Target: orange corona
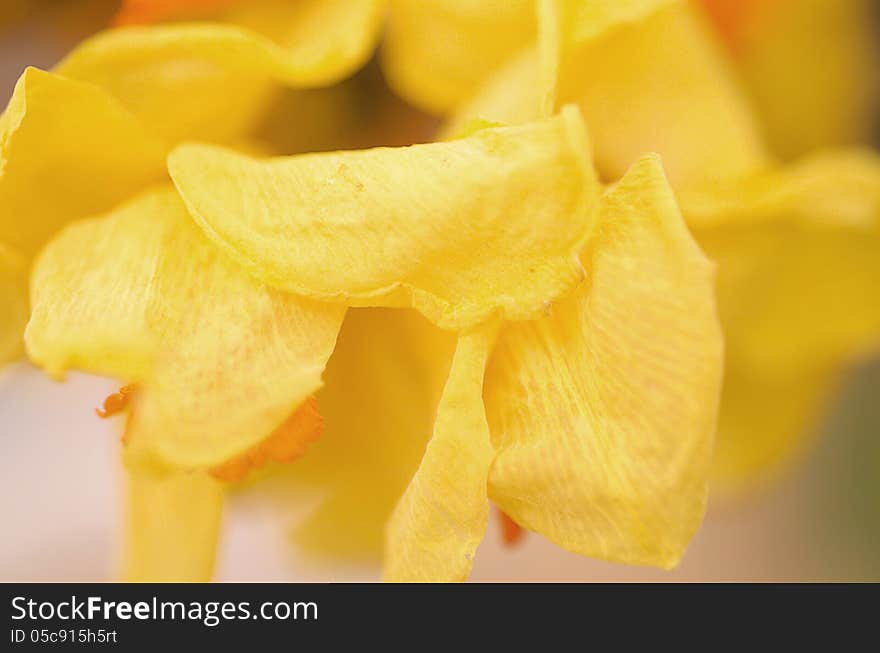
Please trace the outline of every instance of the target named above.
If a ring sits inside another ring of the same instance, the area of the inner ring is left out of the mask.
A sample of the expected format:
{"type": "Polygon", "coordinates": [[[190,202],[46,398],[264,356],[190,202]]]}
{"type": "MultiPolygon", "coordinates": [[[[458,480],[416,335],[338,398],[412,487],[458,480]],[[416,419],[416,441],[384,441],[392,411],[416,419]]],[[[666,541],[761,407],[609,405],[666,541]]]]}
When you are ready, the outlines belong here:
{"type": "Polygon", "coordinates": [[[262,466],[271,460],[280,463],[289,463],[301,457],[309,445],[319,439],[324,429],[324,420],[318,411],[315,399],[310,397],[296,410],[269,436],[249,450],[212,469],[211,474],[220,481],[236,482],[245,478],[249,472],[262,466]]]}
{"type": "Polygon", "coordinates": [[[499,509],[498,514],[501,527],[502,540],[506,546],[513,546],[522,540],[525,533],[524,529],[517,524],[512,518],[499,509]]]}
{"type": "Polygon", "coordinates": [[[754,28],[758,24],[764,19],[769,11],[782,4],[787,0],[698,0],[705,9],[720,34],[731,48],[737,49],[754,28]]]}
{"type": "Polygon", "coordinates": [[[206,17],[219,10],[227,9],[241,0],[124,0],[121,7],[114,20],[115,25],[130,25],[149,24],[171,19],[206,17]]]}

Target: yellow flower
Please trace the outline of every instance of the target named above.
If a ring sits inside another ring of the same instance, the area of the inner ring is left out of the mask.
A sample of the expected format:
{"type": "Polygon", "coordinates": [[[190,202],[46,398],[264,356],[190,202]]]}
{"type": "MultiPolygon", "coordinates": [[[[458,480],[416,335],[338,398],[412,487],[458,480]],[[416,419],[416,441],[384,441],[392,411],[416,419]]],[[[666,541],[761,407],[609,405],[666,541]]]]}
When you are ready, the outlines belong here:
{"type": "Polygon", "coordinates": [[[255,3],[225,24],[187,23],[109,30],[87,40],[57,66],[53,78],[31,71],[22,76],[0,124],[0,240],[4,252],[0,275],[3,290],[0,329],[0,363],[17,356],[22,324],[17,310],[23,290],[17,270],[28,263],[50,235],[65,223],[112,207],[135,190],[165,178],[164,156],[171,146],[185,138],[227,143],[253,143],[261,119],[280,85],[301,88],[328,85],[351,74],[367,60],[378,34],[381,1],[336,0],[331,11],[324,3],[255,3]],[[272,40],[270,25],[289,27],[291,40],[272,40]],[[90,146],[103,154],[78,161],[82,150],[90,146]],[[29,186],[41,174],[41,193],[32,194],[29,186]],[[70,112],[58,113],[56,106],[71,105],[70,112]],[[46,174],[51,169],[64,170],[64,174],[46,174]],[[22,228],[23,216],[30,216],[26,228],[22,228]],[[311,29],[318,19],[322,29],[311,29]]]}
{"type": "Polygon", "coordinates": [[[535,114],[545,98],[548,73],[555,101],[579,104],[595,145],[597,167],[604,179],[615,180],[639,154],[650,149],[661,154],[688,223],[699,242],[719,265],[718,290],[722,322],[728,347],[715,473],[720,488],[739,488],[774,476],[801,452],[837,380],[851,360],[874,352],[880,339],[880,313],[875,299],[880,273],[877,252],[880,247],[880,158],[873,152],[856,150],[818,153],[783,168],[768,152],[753,112],[730,71],[732,66],[703,19],[683,2],[639,2],[643,11],[632,21],[595,38],[580,38],[576,10],[590,3],[548,2],[538,46],[510,62],[445,128],[451,134],[476,119],[519,121],[535,114]]]}
{"type": "Polygon", "coordinates": [[[581,116],[573,107],[516,126],[472,126],[457,140],[423,145],[260,159],[217,145],[192,143],[173,148],[165,164],[174,135],[237,143],[246,132],[228,129],[212,104],[190,135],[172,102],[162,107],[150,94],[187,90],[173,78],[145,76],[154,44],[180,52],[209,33],[225,45],[242,38],[223,26],[172,26],[113,32],[87,44],[60,66],[61,71],[88,71],[89,82],[29,69],[22,78],[3,120],[2,234],[24,251],[40,253],[31,275],[32,312],[25,339],[30,357],[56,377],[73,368],[118,378],[135,388],[107,401],[109,413],[130,406],[125,438],[129,477],[127,577],[134,579],[204,579],[210,575],[226,484],[267,459],[302,457],[292,468],[302,480],[328,492],[307,530],[317,541],[339,526],[338,516],[357,506],[361,519],[351,529],[372,537],[389,514],[385,550],[387,579],[461,580],[467,576],[486,525],[489,498],[519,523],[576,552],[616,561],[669,567],[677,563],[702,518],[719,389],[721,344],[712,290],[713,269],[689,236],[657,157],[639,158],[621,180],[604,190],[596,177],[581,116]],[[100,59],[108,44],[132,51],[123,61],[100,59]],[[171,43],[165,30],[205,30],[171,43]],[[310,401],[313,394],[328,432],[315,444],[322,425],[310,401]]]}
{"type": "MultiPolygon", "coordinates": [[[[565,110],[561,116],[517,127],[486,129],[458,141],[400,149],[304,155],[264,162],[210,146],[185,146],[174,151],[168,165],[187,205],[209,238],[275,290],[236,272],[197,231],[171,188],[150,190],[104,216],[77,223],[62,231],[42,253],[32,279],[33,314],[26,334],[30,357],[55,374],[73,366],[139,383],[127,433],[132,469],[133,542],[128,573],[140,579],[207,570],[221,491],[203,472],[156,471],[156,462],[191,470],[211,469],[253,447],[321,384],[320,376],[346,305],[414,307],[436,323],[459,333],[452,357],[448,346],[420,351],[435,380],[449,374],[440,396],[431,440],[389,523],[386,570],[390,579],[454,580],[466,577],[486,522],[489,497],[524,525],[575,551],[622,562],[675,565],[701,519],[718,387],[720,343],[711,291],[711,269],[685,230],[657,160],[646,158],[600,200],[578,114],[565,110]],[[165,529],[174,522],[188,525],[173,552],[168,550],[165,529]],[[175,506],[177,491],[199,500],[175,506]],[[249,207],[243,216],[228,212],[231,206],[249,207]],[[499,318],[537,320],[499,325],[499,318]],[[179,560],[164,561],[179,548],[179,560]]],[[[405,409],[422,425],[434,389],[405,409]]],[[[380,414],[373,425],[360,425],[364,437],[384,430],[380,414]]],[[[328,423],[352,406],[334,406],[331,393],[328,423]]],[[[375,323],[385,330],[398,319],[392,312],[375,323]]],[[[381,486],[386,471],[379,466],[370,477],[381,486]]],[[[422,321],[416,331],[434,331],[422,321]]]]}
{"type": "Polygon", "coordinates": [[[880,53],[876,42],[875,9],[871,0],[700,0],[723,35],[757,110],[769,142],[775,152],[787,158],[803,155],[815,148],[863,143],[872,135],[880,99],[879,88],[880,53]]]}

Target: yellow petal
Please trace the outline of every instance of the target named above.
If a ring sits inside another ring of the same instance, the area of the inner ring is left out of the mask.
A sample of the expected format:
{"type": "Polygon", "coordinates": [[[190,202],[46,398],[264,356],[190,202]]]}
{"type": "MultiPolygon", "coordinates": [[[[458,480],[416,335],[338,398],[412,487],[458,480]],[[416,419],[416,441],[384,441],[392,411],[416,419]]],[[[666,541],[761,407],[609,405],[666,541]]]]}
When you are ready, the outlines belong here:
{"type": "Polygon", "coordinates": [[[557,104],[576,103],[581,109],[594,143],[596,164],[603,179],[617,180],[640,155],[653,150],[660,153],[671,181],[675,186],[743,174],[767,164],[767,156],[755,118],[736,83],[728,62],[703,23],[680,2],[671,0],[635,1],[624,3],[561,2],[562,34],[554,36],[554,30],[541,27],[540,39],[553,41],[514,56],[459,110],[443,133],[454,134],[474,119],[513,123],[538,117],[547,90],[546,71],[546,49],[561,48],[555,94],[557,104]]]}
{"type": "Polygon", "coordinates": [[[534,41],[536,29],[534,0],[392,0],[386,39],[382,50],[384,70],[393,89],[414,105],[433,113],[446,113],[476,92],[481,82],[502,65],[513,54],[534,41]]]}
{"type": "Polygon", "coordinates": [[[387,519],[419,465],[431,429],[455,347],[455,335],[438,329],[414,311],[389,309],[353,309],[348,312],[325,374],[325,384],[317,396],[319,410],[325,419],[326,431],[322,439],[310,448],[307,455],[282,471],[286,511],[304,503],[304,497],[318,493],[319,505],[295,528],[295,541],[310,554],[379,560],[381,556],[387,519]]]}
{"type": "Polygon", "coordinates": [[[727,346],[727,367],[715,473],[721,485],[731,489],[774,476],[804,449],[817,425],[817,420],[847,363],[880,347],[880,303],[877,299],[880,277],[880,158],[875,154],[855,151],[818,155],[789,167],[768,172],[737,184],[720,184],[680,195],[681,204],[699,242],[719,265],[718,298],[727,346]]]}
{"type": "Polygon", "coordinates": [[[130,194],[164,177],[165,149],[116,101],[97,87],[30,68],[19,79],[10,103],[0,121],[0,241],[28,256],[32,256],[48,237],[68,221],[108,209],[130,194]]]}
{"type": "Polygon", "coordinates": [[[494,452],[492,446],[482,397],[485,368],[497,333],[497,326],[492,323],[459,339],[445,388],[439,405],[432,435],[419,468],[396,507],[388,524],[384,570],[385,580],[403,582],[431,581],[440,582],[465,581],[470,572],[476,551],[486,529],[488,514],[487,477],[494,452]]]}
{"type": "Polygon", "coordinates": [[[766,129],[766,135],[774,151],[785,157],[799,156],[818,147],[868,142],[874,132],[880,100],[880,51],[877,44],[873,0],[782,0],[770,4],[738,45],[736,52],[739,69],[747,84],[766,129]]]}
{"type": "MultiPolygon", "coordinates": [[[[440,137],[446,139],[456,137],[467,131],[470,125],[481,122],[486,123],[497,123],[511,125],[522,124],[542,118],[545,109],[544,101],[551,90],[546,88],[546,81],[542,77],[543,72],[542,63],[537,49],[533,47],[524,50],[512,57],[490,77],[477,94],[461,105],[440,130],[440,137]]],[[[555,90],[555,79],[553,85],[555,90]]]]}
{"type": "Polygon", "coordinates": [[[583,2],[579,0],[543,0],[538,3],[538,41],[536,46],[530,44],[511,56],[487,78],[476,93],[460,103],[441,132],[446,138],[458,134],[469,124],[477,120],[510,124],[519,124],[544,117],[548,113],[545,102],[548,98],[555,104],[559,80],[561,59],[585,44],[620,26],[643,20],[675,0],[601,0],[597,2],[583,2]]]}
{"type": "Polygon", "coordinates": [[[215,243],[261,280],[288,291],[325,300],[372,306],[412,306],[443,328],[463,328],[482,321],[498,310],[511,320],[536,316],[583,277],[577,257],[595,205],[597,183],[587,160],[586,139],[579,117],[574,109],[547,121],[517,127],[482,130],[470,137],[450,142],[400,148],[305,155],[260,161],[208,146],[182,146],[169,157],[169,170],[195,220],[215,243]]]}
{"type": "Polygon", "coordinates": [[[589,275],[573,296],[556,306],[549,318],[508,325],[502,332],[487,373],[485,399],[494,444],[498,452],[489,477],[490,498],[522,527],[538,532],[570,551],[613,561],[671,567],[677,563],[702,520],[720,387],[722,342],[714,304],[712,268],[687,232],[657,157],[645,157],[603,197],[599,223],[582,258],[589,275]]]}
{"type": "Polygon", "coordinates": [[[18,254],[0,243],[0,317],[0,365],[19,356],[22,351],[22,336],[28,317],[27,289],[24,259],[18,254]]]}
{"type": "Polygon", "coordinates": [[[127,469],[126,544],[122,575],[125,582],[205,582],[210,580],[213,573],[223,504],[223,485],[204,473],[162,473],[135,466],[127,469]]]}
{"type": "Polygon", "coordinates": [[[35,266],[32,278],[32,318],[25,336],[30,358],[56,375],[74,367],[139,382],[133,440],[145,443],[168,462],[185,467],[211,467],[247,450],[273,432],[303,400],[319,388],[324,365],[332,350],[345,308],[321,304],[261,286],[222,258],[192,223],[173,188],[163,187],[146,193],[105,216],[71,225],[49,244],[35,266]]]}
{"type": "Polygon", "coordinates": [[[559,102],[578,102],[595,142],[596,162],[601,174],[608,179],[617,179],[639,155],[650,150],[660,153],[673,186],[699,182],[708,176],[719,177],[740,175],[765,164],[766,154],[754,119],[717,44],[711,39],[707,28],[683,6],[672,6],[588,42],[563,58],[559,84],[559,102]]]}
{"type": "Polygon", "coordinates": [[[228,142],[243,138],[265,110],[272,90],[280,84],[298,87],[331,85],[352,73],[367,60],[379,35],[383,3],[378,0],[309,0],[305,2],[263,3],[246,6],[226,24],[187,24],[124,28],[104,32],[84,42],[56,68],[59,73],[102,86],[149,126],[173,141],[184,138],[228,142]]]}
{"type": "Polygon", "coordinates": [[[563,25],[563,39],[568,47],[579,45],[604,34],[620,26],[639,21],[671,5],[681,4],[681,0],[554,0],[560,8],[559,15],[563,25]]]}

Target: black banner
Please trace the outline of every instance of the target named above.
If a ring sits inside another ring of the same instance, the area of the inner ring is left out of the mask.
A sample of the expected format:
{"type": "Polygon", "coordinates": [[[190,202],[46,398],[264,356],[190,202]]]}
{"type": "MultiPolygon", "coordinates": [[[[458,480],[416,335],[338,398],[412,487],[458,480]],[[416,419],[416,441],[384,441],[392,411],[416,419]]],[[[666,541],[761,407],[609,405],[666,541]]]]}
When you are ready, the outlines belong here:
{"type": "Polygon", "coordinates": [[[682,636],[689,640],[712,627],[710,646],[770,630],[810,633],[820,626],[832,630],[838,642],[848,639],[859,627],[874,626],[857,616],[878,606],[878,586],[804,585],[538,585],[218,584],[211,585],[7,584],[3,586],[7,629],[1,650],[72,650],[86,648],[129,650],[161,646],[246,646],[275,644],[293,647],[308,643],[345,645],[389,642],[416,636],[413,647],[441,642],[470,650],[475,632],[493,644],[533,642],[548,644],[575,637],[579,648],[588,647],[592,638],[624,644],[654,637],[669,644],[682,636]]]}

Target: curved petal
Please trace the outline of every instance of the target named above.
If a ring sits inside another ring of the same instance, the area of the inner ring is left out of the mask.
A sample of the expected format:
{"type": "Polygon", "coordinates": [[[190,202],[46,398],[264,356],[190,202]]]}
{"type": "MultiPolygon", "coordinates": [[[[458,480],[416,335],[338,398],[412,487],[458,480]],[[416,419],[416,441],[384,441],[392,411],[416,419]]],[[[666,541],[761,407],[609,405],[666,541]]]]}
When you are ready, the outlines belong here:
{"type": "Polygon", "coordinates": [[[669,567],[676,565],[703,517],[720,387],[722,342],[714,304],[712,265],[705,259],[686,230],[657,157],[645,157],[604,196],[598,224],[583,256],[588,280],[546,319],[509,325],[502,332],[487,373],[485,399],[496,456],[489,477],[490,498],[521,526],[542,534],[570,551],[613,561],[669,567]]]}
{"type": "Polygon", "coordinates": [[[527,48],[512,57],[481,87],[479,92],[462,105],[441,128],[440,134],[442,138],[454,138],[467,131],[470,125],[482,123],[497,123],[511,125],[521,124],[540,119],[543,115],[545,108],[543,104],[548,89],[544,85],[542,62],[536,48],[527,48]]]}
{"type": "Polygon", "coordinates": [[[22,353],[23,346],[22,336],[28,317],[27,284],[26,268],[23,257],[0,243],[0,316],[0,365],[17,357],[22,353]]]}
{"type": "Polygon", "coordinates": [[[163,473],[137,466],[127,469],[126,545],[123,564],[122,579],[127,582],[205,582],[210,580],[213,573],[223,505],[223,486],[205,473],[163,473]]]}
{"type": "Polygon", "coordinates": [[[33,360],[56,375],[73,366],[139,383],[132,437],[175,465],[186,467],[212,467],[248,450],[273,432],[295,408],[320,387],[322,370],[333,348],[345,308],[325,305],[270,289],[250,279],[218,254],[193,224],[173,188],[165,187],[144,194],[109,215],[72,225],[51,242],[35,266],[32,281],[33,314],[26,333],[26,345],[33,360]]]}
{"type": "Polygon", "coordinates": [[[432,435],[418,470],[395,508],[388,525],[384,569],[385,580],[414,582],[419,581],[449,582],[466,580],[472,567],[476,550],[484,535],[488,517],[487,477],[494,452],[491,442],[482,395],[485,369],[498,329],[493,322],[459,339],[445,388],[439,405],[432,435]]]}
{"type": "Polygon", "coordinates": [[[250,4],[229,17],[230,23],[193,23],[123,28],[104,32],[84,42],[56,67],[60,74],[97,84],[109,92],[146,124],[174,142],[184,138],[224,142],[239,140],[254,124],[265,109],[272,90],[280,85],[307,87],[330,85],[346,77],[366,62],[379,36],[383,4],[380,0],[309,0],[295,2],[250,4]]]}
{"type": "Polygon", "coordinates": [[[534,41],[536,30],[534,0],[392,0],[386,39],[382,50],[384,70],[393,89],[414,105],[434,113],[446,113],[475,93],[481,84],[513,54],[534,41]]]}
{"type": "Polygon", "coordinates": [[[515,123],[540,117],[547,84],[544,50],[560,49],[555,93],[557,104],[576,103],[581,109],[594,143],[596,164],[603,179],[617,180],[637,157],[652,150],[661,153],[670,178],[676,186],[704,181],[706,177],[736,176],[766,165],[768,160],[755,119],[734,80],[730,68],[706,29],[679,0],[634,0],[630,2],[569,2],[557,0],[561,34],[543,26],[539,33],[539,48],[524,49],[497,70],[474,97],[462,104],[443,131],[447,135],[456,134],[475,119],[515,123]]]}
{"type": "Polygon", "coordinates": [[[736,56],[739,71],[747,84],[764,125],[767,137],[775,152],[784,157],[798,156],[820,147],[869,142],[874,133],[877,112],[880,107],[880,49],[877,44],[873,0],[800,0],[771,2],[737,43],[736,56]]]}
{"type": "Polygon", "coordinates": [[[164,177],[165,147],[156,140],[115,100],[97,87],[28,67],[18,81],[12,98],[0,121],[0,241],[29,257],[60,227],[68,221],[108,209],[129,195],[164,177]]]}
{"type": "Polygon", "coordinates": [[[450,142],[399,148],[306,155],[261,161],[207,146],[182,146],[169,156],[169,170],[195,220],[219,246],[260,279],[279,288],[320,299],[369,306],[412,306],[443,328],[461,329],[485,320],[498,310],[511,319],[533,318],[583,277],[576,254],[581,248],[595,204],[598,186],[587,160],[586,138],[576,112],[565,111],[560,117],[519,127],[482,130],[470,137],[450,142]]]}
{"type": "Polygon", "coordinates": [[[701,245],[719,265],[718,298],[727,346],[727,366],[715,469],[720,485],[732,490],[774,476],[805,448],[822,411],[847,364],[855,358],[880,349],[880,256],[880,156],[864,152],[844,152],[820,156],[734,184],[717,185],[680,195],[680,203],[701,245]],[[769,397],[778,397],[777,405],[769,405],[769,397]]]}
{"type": "Polygon", "coordinates": [[[327,427],[323,438],[309,449],[308,455],[285,469],[278,479],[268,479],[263,484],[272,495],[284,497],[282,509],[288,513],[297,512],[314,495],[319,503],[294,529],[295,542],[309,554],[378,560],[381,556],[387,519],[419,465],[430,432],[455,347],[455,335],[438,329],[415,311],[388,309],[353,309],[348,312],[325,374],[325,384],[316,397],[327,427]]]}
{"type": "Polygon", "coordinates": [[[548,113],[546,103],[548,98],[555,104],[562,57],[592,40],[598,38],[620,26],[643,20],[676,0],[616,0],[593,2],[584,2],[580,0],[542,0],[538,5],[538,36],[536,45],[527,44],[487,77],[477,92],[460,103],[442,130],[442,134],[448,137],[458,134],[475,121],[496,122],[506,124],[519,124],[545,117],[548,113]]]}
{"type": "Polygon", "coordinates": [[[675,187],[704,180],[707,176],[722,177],[743,174],[766,164],[767,157],[754,116],[736,84],[730,68],[708,30],[681,2],[608,32],[563,55],[558,86],[558,101],[578,103],[595,142],[596,165],[605,179],[618,179],[636,158],[645,152],[654,151],[662,155],[669,178],[675,187]]]}
{"type": "Polygon", "coordinates": [[[560,8],[559,15],[564,27],[563,40],[567,47],[575,47],[604,34],[620,26],[639,21],[671,5],[681,4],[683,0],[555,0],[560,8]]]}

